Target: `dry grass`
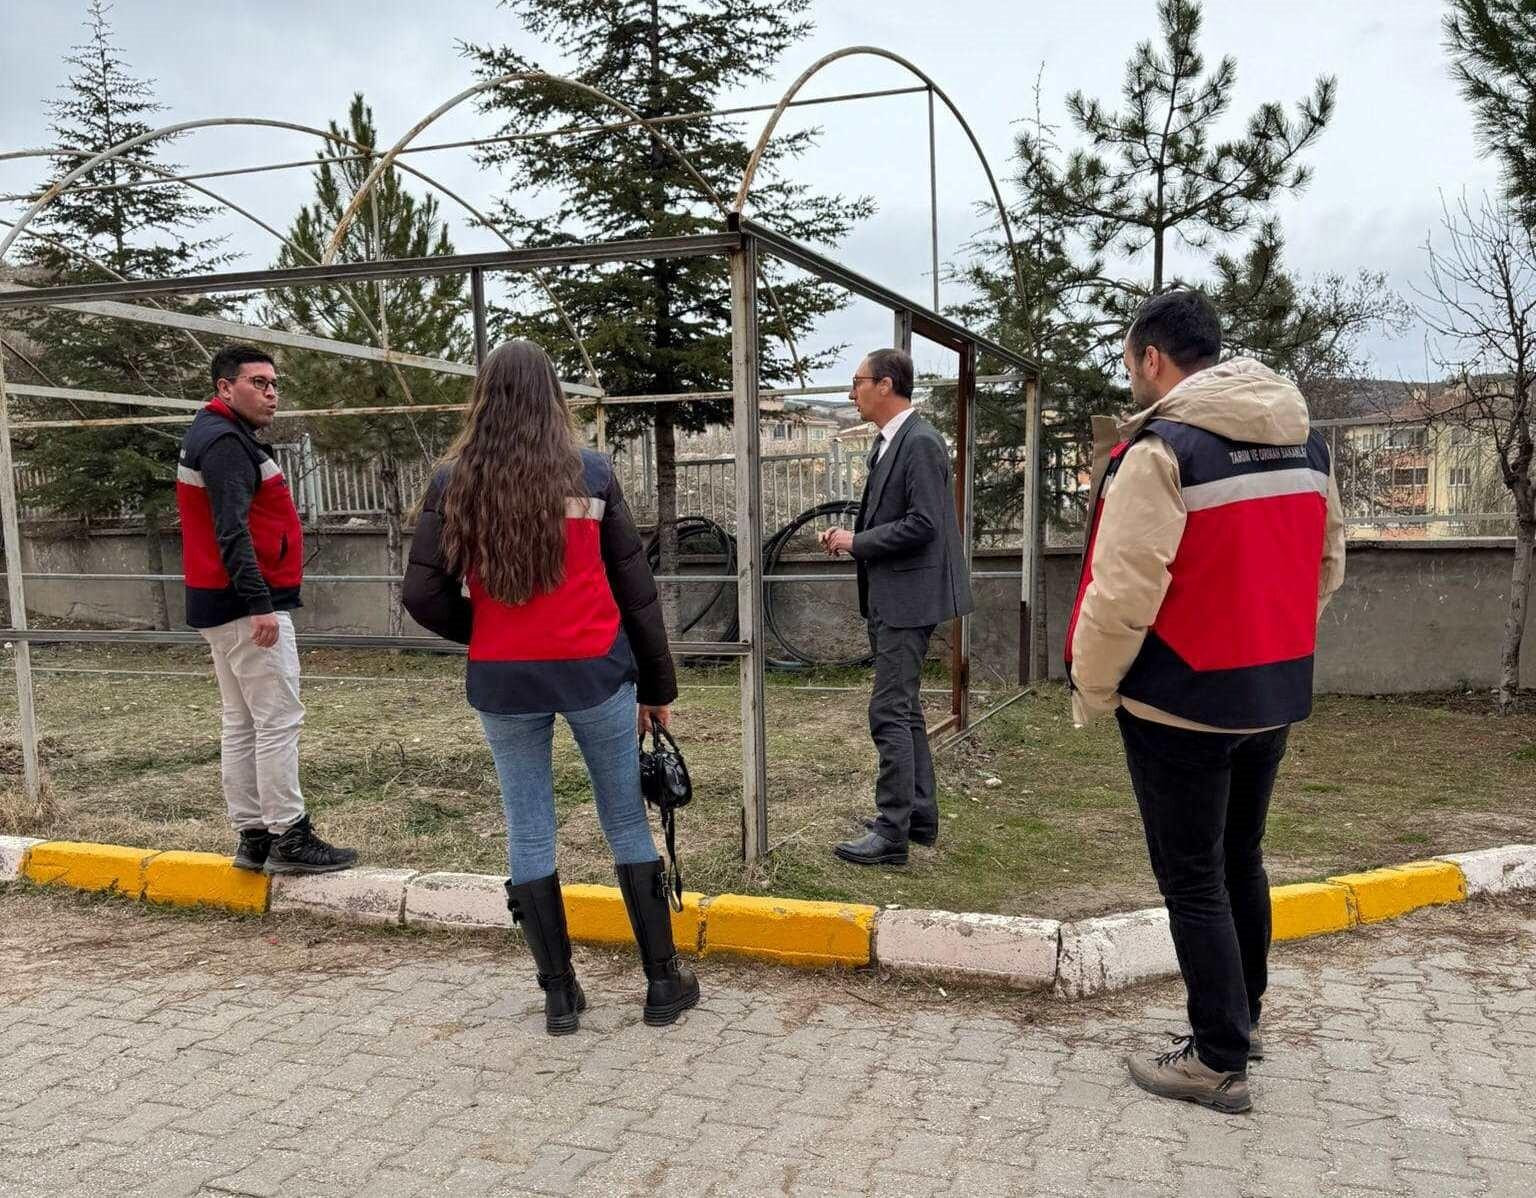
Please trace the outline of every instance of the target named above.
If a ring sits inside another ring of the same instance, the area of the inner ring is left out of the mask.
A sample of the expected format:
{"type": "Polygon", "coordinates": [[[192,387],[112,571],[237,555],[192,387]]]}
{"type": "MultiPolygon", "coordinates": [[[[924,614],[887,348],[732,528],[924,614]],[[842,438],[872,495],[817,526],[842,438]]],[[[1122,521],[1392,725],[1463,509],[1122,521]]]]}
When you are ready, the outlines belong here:
{"type": "MultiPolygon", "coordinates": [[[[915,849],[907,869],[866,870],[840,864],[828,852],[868,809],[875,763],[863,716],[868,691],[806,691],[802,684],[867,687],[860,675],[775,676],[768,693],[771,858],[763,868],[744,870],[739,856],[739,703],[732,672],[686,671],[677,729],[695,779],[696,801],[679,816],[683,862],[689,887],[711,892],[737,890],[967,910],[1076,916],[1157,901],[1113,724],[1073,731],[1061,688],[1048,687],[1010,707],[939,761],[944,830],[938,850],[915,849]]],[[[1324,697],[1312,722],[1297,729],[1274,803],[1268,846],[1274,880],[1286,881],[1518,840],[1536,841],[1536,711],[1500,720],[1467,697],[1419,696],[1394,700],[1324,697]]],[[[308,803],[325,835],[361,848],[371,863],[496,873],[504,869],[504,832],[494,771],[475,717],[462,698],[461,662],[448,658],[316,651],[304,654],[307,704],[303,780],[308,803]],[[323,681],[323,675],[366,675],[371,681],[323,681]]],[[[29,834],[227,852],[231,844],[219,787],[216,692],[204,657],[194,650],[38,649],[38,666],[194,672],[194,677],[38,673],[39,708],[55,810],[31,813],[17,792],[13,694],[0,695],[0,716],[13,747],[0,747],[0,827],[29,834]]],[[[556,740],[555,775],[563,879],[608,882],[611,869],[578,753],[562,724],[556,740]]]]}

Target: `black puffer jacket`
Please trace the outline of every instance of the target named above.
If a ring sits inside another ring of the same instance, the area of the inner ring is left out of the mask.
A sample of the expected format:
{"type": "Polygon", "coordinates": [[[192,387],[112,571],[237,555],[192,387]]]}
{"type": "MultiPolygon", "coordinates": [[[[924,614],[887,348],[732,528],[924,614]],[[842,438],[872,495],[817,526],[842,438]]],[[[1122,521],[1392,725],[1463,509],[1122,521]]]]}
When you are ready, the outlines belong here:
{"type": "Polygon", "coordinates": [[[465,581],[449,571],[443,559],[441,501],[451,468],[440,469],[430,484],[412,542],[403,591],[403,605],[418,623],[441,636],[469,645],[468,699],[478,710],[506,714],[584,710],[602,703],[627,681],[635,680],[640,704],[668,705],[677,697],[677,684],[659,599],[646,554],[608,457],[582,450],[586,495],[567,500],[566,578],[558,588],[516,606],[491,598],[473,577],[465,581]]]}

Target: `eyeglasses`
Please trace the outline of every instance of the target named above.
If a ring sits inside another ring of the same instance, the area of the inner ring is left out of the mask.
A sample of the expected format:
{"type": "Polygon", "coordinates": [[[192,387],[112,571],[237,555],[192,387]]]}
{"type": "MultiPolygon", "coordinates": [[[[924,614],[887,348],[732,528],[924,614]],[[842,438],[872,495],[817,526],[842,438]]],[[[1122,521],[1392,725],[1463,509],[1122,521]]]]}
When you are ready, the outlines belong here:
{"type": "Polygon", "coordinates": [[[861,381],[879,382],[880,378],[876,376],[866,376],[856,375],[852,377],[852,383],[854,387],[861,381]]]}
{"type": "Polygon", "coordinates": [[[260,392],[264,393],[268,391],[277,392],[278,388],[277,380],[272,378],[254,377],[247,377],[238,381],[248,384],[260,392]]]}

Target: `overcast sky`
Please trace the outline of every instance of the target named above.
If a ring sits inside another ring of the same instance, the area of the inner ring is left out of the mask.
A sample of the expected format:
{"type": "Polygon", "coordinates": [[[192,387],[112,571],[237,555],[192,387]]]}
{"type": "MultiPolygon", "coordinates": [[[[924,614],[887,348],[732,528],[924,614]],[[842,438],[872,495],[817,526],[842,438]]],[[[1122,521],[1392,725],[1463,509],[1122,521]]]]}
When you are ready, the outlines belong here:
{"type": "MultiPolygon", "coordinates": [[[[1438,224],[1441,195],[1496,188],[1496,168],[1476,154],[1471,119],[1447,74],[1437,0],[1211,0],[1201,45],[1209,65],[1228,53],[1238,61],[1238,84],[1225,132],[1235,136],[1257,103],[1302,98],[1320,73],[1339,77],[1338,114],[1310,159],[1316,176],[1307,193],[1277,203],[1293,269],[1306,278],[1324,272],[1384,271],[1399,292],[1423,280],[1423,242],[1438,224]]],[[[222,116],[275,117],[313,126],[342,118],[352,92],[362,90],[374,107],[382,141],[390,142],[471,80],[470,66],[455,50],[455,39],[509,43],[546,62],[549,58],[493,0],[264,0],[119,0],[112,14],[116,38],[134,75],[153,78],[168,122],[222,116]]],[[[1117,105],[1125,61],[1137,42],[1156,33],[1155,0],[955,0],[942,10],[930,0],[816,0],[814,34],[788,52],[771,82],[729,99],[735,103],[771,102],[816,57],[845,46],[867,43],[900,53],[927,71],[965,114],[999,176],[1007,174],[1013,122],[1033,108],[1032,86],[1042,68],[1046,118],[1063,124],[1059,139],[1073,145],[1062,99],[1076,88],[1117,105]]],[[[929,297],[926,105],[917,94],[814,108],[787,116],[784,129],[820,124],[823,143],[800,163],[799,175],[820,189],[876,194],[881,211],[848,238],[838,255],[847,264],[918,299],[929,297]]],[[[0,0],[0,149],[38,147],[49,139],[43,102],[64,78],[63,56],[83,37],[84,0],[0,0]]],[[[987,194],[984,176],[958,125],[941,115],[938,130],[940,252],[947,261],[980,228],[974,205],[987,194]]],[[[310,156],[314,140],[275,130],[219,128],[192,133],[173,150],[178,162],[210,170],[310,156]]],[[[280,228],[310,194],[309,172],[298,170],[210,183],[280,228]]],[[[801,94],[816,95],[902,86],[911,78],[893,63],[859,58],[832,65],[801,94]]],[[[478,204],[498,194],[498,181],[457,149],[412,160],[478,204]]],[[[889,341],[889,317],[858,302],[823,328],[819,343],[850,342],[857,350],[889,341]]],[[[1426,371],[1421,332],[1375,338],[1367,346],[1378,376],[1422,377],[1426,371]]],[[[231,218],[220,225],[248,268],[271,263],[271,239],[231,218]]],[[[467,104],[432,128],[432,141],[487,133],[489,124],[467,104]]],[[[44,174],[40,160],[0,161],[0,191],[25,191],[44,174]]],[[[497,248],[487,232],[459,227],[454,238],[462,251],[497,248]]],[[[949,372],[952,355],[919,351],[919,366],[949,372]]],[[[13,219],[22,206],[0,203],[0,215],[13,219]]],[[[766,117],[746,118],[754,136],[766,117]]],[[[845,379],[851,362],[826,377],[845,379]]]]}

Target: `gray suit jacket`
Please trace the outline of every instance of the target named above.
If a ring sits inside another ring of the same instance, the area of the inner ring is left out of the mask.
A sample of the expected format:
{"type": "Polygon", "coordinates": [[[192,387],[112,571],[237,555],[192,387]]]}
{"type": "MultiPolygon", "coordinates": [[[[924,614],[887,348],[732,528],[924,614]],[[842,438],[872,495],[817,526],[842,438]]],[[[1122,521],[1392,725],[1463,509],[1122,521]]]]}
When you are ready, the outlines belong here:
{"type": "Polygon", "coordinates": [[[974,609],[955,504],[948,446],[935,428],[915,412],[907,417],[879,458],[866,483],[851,552],[856,561],[861,614],[894,627],[921,627],[938,625],[974,609]]]}

